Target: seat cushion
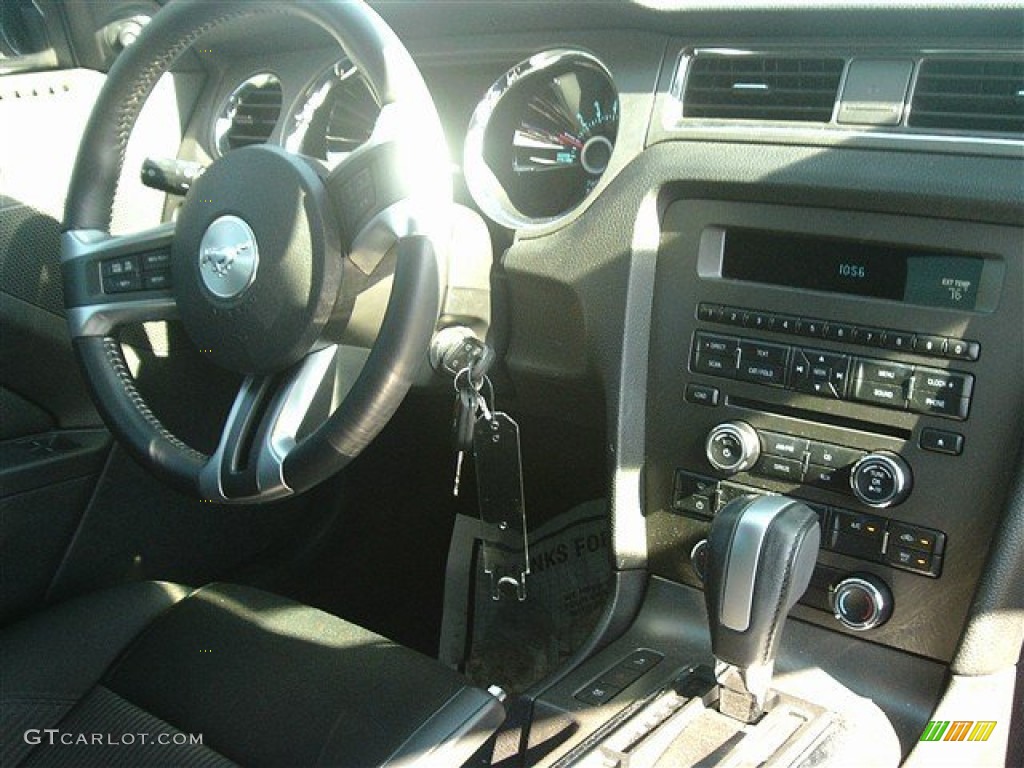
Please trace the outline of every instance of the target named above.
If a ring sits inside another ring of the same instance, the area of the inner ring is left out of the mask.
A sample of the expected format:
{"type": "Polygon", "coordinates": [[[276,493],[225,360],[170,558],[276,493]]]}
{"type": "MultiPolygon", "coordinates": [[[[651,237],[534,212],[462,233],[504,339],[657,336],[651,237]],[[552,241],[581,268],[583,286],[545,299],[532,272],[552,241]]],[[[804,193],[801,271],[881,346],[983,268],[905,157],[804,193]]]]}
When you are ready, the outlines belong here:
{"type": "Polygon", "coordinates": [[[291,766],[459,765],[496,730],[504,716],[500,704],[488,694],[466,686],[463,678],[435,661],[329,614],[251,588],[218,584],[191,592],[173,584],[126,586],[62,606],[0,633],[4,751],[2,764],[105,764],[112,759],[140,764],[291,766]],[[116,745],[25,743],[25,730],[54,728],[79,734],[163,733],[201,735],[203,744],[167,745],[116,745]],[[100,749],[114,750],[101,759],[100,749]]]}

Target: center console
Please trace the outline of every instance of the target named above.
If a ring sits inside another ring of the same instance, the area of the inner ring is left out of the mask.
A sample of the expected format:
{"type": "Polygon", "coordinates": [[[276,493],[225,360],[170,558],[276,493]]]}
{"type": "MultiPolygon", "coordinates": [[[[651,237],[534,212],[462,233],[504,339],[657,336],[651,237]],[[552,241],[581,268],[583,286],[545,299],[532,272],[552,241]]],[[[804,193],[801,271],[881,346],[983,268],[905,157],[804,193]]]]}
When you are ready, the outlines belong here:
{"type": "Polygon", "coordinates": [[[822,549],[808,590],[792,616],[942,662],[951,658],[996,525],[1019,427],[1005,416],[1020,412],[1021,329],[1019,232],[1009,228],[887,215],[681,199],[665,210],[655,286],[649,366],[644,500],[651,571],[668,580],[700,588],[709,524],[728,502],[739,496],[785,494],[805,502],[818,515],[822,549]]]}

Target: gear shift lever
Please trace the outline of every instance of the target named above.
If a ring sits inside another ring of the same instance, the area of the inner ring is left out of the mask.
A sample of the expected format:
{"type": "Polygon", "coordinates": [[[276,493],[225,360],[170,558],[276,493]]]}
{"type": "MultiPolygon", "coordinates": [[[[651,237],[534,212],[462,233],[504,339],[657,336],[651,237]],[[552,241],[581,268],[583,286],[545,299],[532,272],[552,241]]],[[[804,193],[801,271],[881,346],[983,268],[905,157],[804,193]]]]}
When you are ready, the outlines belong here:
{"type": "Polygon", "coordinates": [[[716,516],[711,527],[705,576],[705,593],[713,653],[716,658],[716,675],[720,688],[720,712],[751,724],[763,713],[782,626],[788,612],[807,588],[817,557],[820,541],[820,530],[817,515],[804,504],[783,495],[738,498],[725,506],[716,516]]]}

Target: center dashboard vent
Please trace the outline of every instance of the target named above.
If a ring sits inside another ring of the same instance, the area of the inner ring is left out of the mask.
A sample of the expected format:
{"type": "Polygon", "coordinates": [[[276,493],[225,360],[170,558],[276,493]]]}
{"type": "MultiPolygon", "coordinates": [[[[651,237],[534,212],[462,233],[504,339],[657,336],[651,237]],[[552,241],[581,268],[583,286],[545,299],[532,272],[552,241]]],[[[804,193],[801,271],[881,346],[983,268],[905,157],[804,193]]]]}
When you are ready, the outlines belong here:
{"type": "Polygon", "coordinates": [[[921,64],[912,101],[908,123],[910,127],[952,130],[968,132],[993,132],[1024,133],[1024,60],[952,58],[927,58],[921,64]]]}
{"type": "Polygon", "coordinates": [[[250,77],[233,91],[217,119],[214,129],[217,148],[223,154],[233,149],[267,142],[278,122],[282,108],[282,88],[279,79],[271,73],[262,73],[250,77]]]}
{"type": "Polygon", "coordinates": [[[832,117],[846,60],[836,57],[801,57],[697,53],[689,62],[683,101],[683,117],[688,118],[818,122],[829,122],[832,117]]]}

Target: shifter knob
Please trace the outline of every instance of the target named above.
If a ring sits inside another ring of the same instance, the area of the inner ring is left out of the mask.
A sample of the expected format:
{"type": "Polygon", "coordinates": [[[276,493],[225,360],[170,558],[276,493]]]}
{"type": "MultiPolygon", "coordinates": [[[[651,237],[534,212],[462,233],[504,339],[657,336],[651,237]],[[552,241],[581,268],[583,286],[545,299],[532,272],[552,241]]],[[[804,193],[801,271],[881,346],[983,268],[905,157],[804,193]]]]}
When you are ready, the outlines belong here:
{"type": "Polygon", "coordinates": [[[804,504],[784,496],[748,496],[731,501],[716,515],[710,530],[704,584],[713,652],[720,666],[720,680],[726,688],[736,688],[722,680],[721,671],[731,671],[743,694],[750,698],[750,712],[734,716],[750,721],[758,716],[763,705],[785,616],[808,587],[820,545],[820,529],[817,515],[804,504]]]}

